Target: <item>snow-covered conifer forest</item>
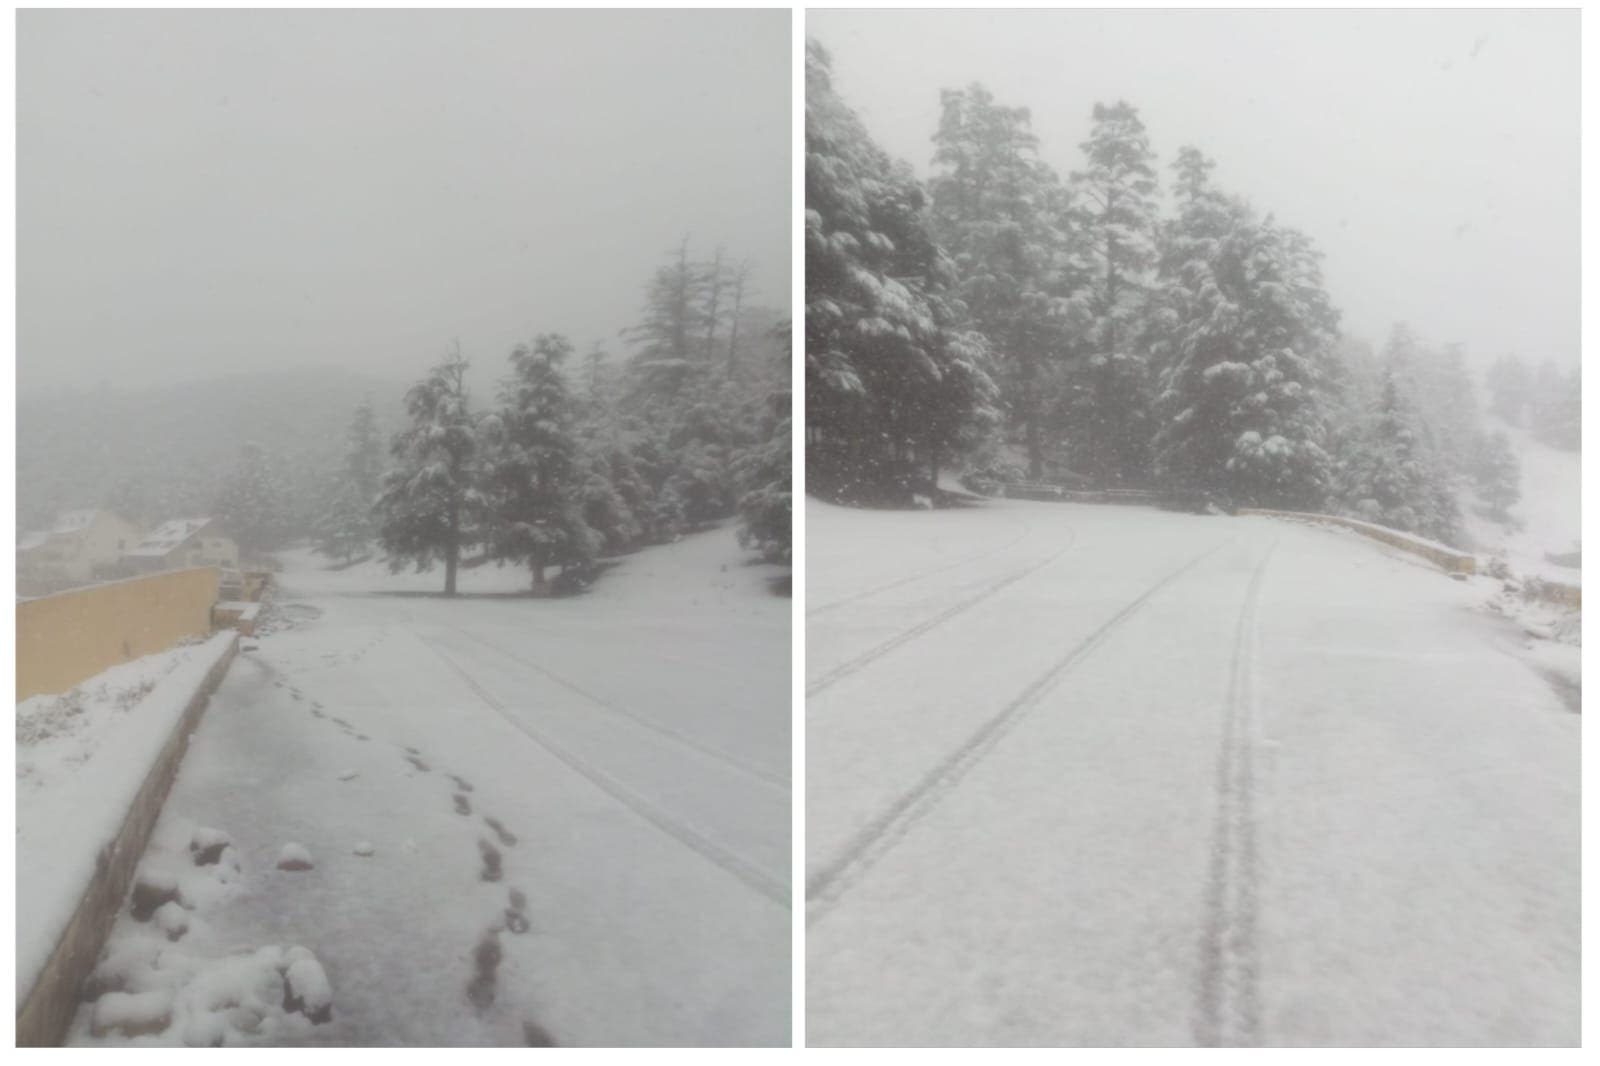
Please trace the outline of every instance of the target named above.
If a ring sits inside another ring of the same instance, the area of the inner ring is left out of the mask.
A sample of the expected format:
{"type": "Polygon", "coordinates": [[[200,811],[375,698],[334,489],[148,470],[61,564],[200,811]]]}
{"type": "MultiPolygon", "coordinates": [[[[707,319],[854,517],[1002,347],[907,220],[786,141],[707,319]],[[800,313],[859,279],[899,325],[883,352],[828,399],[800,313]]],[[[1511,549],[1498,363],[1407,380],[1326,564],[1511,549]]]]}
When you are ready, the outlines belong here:
{"type": "Polygon", "coordinates": [[[1579,373],[1545,358],[1536,369],[1509,353],[1481,375],[1470,369],[1461,344],[1422,337],[1405,324],[1404,293],[1394,293],[1393,330],[1374,341],[1341,333],[1341,315],[1324,284],[1316,235],[1299,231],[1219,183],[1205,145],[1151,143],[1136,101],[1001,100],[980,82],[942,91],[927,180],[883,151],[835,86],[831,57],[819,39],[807,44],[807,454],[809,491],[847,503],[936,497],[941,474],[958,475],[963,487],[987,494],[1008,483],[1042,482],[1101,489],[1141,489],[1216,504],[1334,512],[1468,547],[1467,509],[1504,524],[1518,496],[1516,455],[1507,450],[1501,423],[1522,427],[1552,449],[1578,449],[1579,373]],[[1082,107],[1093,119],[1074,170],[1061,174],[1044,160],[1032,108],[1082,107]]]}

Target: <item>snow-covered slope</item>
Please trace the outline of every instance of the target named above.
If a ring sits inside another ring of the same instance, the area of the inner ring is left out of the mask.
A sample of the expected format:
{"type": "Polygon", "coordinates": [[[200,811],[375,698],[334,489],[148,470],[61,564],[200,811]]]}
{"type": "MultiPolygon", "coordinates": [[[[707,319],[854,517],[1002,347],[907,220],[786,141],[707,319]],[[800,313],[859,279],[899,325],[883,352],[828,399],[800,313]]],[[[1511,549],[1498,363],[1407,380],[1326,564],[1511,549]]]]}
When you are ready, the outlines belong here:
{"type": "Polygon", "coordinates": [[[1564,554],[1578,550],[1581,538],[1581,454],[1553,449],[1534,438],[1529,432],[1489,416],[1489,429],[1505,432],[1520,463],[1521,498],[1510,510],[1522,527],[1510,530],[1480,516],[1472,499],[1463,501],[1463,513],[1475,551],[1503,555],[1515,573],[1577,583],[1581,580],[1579,570],[1550,564],[1546,554],[1564,554]]]}
{"type": "Polygon", "coordinates": [[[153,945],[158,957],[137,970],[140,989],[165,990],[176,1016],[156,1033],[94,1032],[95,1010],[85,1007],[72,1033],[75,1042],[468,1046],[536,1043],[630,1045],[787,1044],[789,1037],[789,605],[768,588],[778,569],[745,562],[728,529],[628,556],[587,595],[559,601],[527,598],[527,571],[488,567],[463,572],[459,599],[439,598],[440,573],[390,575],[376,562],[333,572],[312,555],[290,555],[281,582],[279,617],[299,624],[268,634],[233,667],[194,741],[143,865],[160,880],[189,870],[196,829],[227,833],[239,869],[220,890],[202,894],[181,940],[125,916],[113,943],[153,945]],[[332,1000],[328,1020],[200,995],[245,951],[250,979],[269,981],[290,945],[307,949],[324,972],[332,1000]],[[311,868],[279,867],[290,843],[311,868]]]}

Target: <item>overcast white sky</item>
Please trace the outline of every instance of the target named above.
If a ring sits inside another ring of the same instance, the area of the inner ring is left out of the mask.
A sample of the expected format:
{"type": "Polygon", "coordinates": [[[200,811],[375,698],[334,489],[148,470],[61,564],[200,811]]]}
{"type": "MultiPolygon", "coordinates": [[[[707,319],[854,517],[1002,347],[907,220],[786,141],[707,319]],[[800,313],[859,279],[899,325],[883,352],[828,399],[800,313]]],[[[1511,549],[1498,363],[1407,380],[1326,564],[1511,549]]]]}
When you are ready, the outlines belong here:
{"type": "Polygon", "coordinates": [[[1347,332],[1380,343],[1394,321],[1404,320],[1433,341],[1462,341],[1479,364],[1507,351],[1574,364],[1579,354],[1579,20],[1576,12],[1458,11],[1422,12],[1232,11],[1048,12],[818,11],[808,14],[807,31],[833,54],[837,88],[885,148],[927,175],[940,89],[982,80],[1005,104],[1029,106],[1044,158],[1064,174],[1080,166],[1093,102],[1125,98],[1141,110],[1166,183],[1177,148],[1191,142],[1217,161],[1216,180],[1311,236],[1326,254],[1325,276],[1347,332]]]}
{"type": "Polygon", "coordinates": [[[619,354],[618,330],[635,322],[647,278],[686,232],[708,256],[717,244],[752,261],[759,303],[789,305],[791,142],[789,12],[47,12],[27,11],[18,21],[18,274],[19,386],[158,382],[279,366],[330,364],[410,379],[457,337],[476,364],[499,369],[511,345],[540,331],[565,331],[581,349],[600,338],[619,354]]]}

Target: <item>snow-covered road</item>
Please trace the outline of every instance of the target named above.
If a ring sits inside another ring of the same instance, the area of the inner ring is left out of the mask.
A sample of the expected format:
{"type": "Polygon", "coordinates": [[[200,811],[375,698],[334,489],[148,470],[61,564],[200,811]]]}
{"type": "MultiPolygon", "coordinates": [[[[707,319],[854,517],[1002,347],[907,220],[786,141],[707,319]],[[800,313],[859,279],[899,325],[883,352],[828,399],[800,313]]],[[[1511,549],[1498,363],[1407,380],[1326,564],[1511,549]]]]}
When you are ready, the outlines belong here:
{"type": "MultiPolygon", "coordinates": [[[[177,1025],[133,1042],[172,1043],[224,1035],[231,1042],[368,1044],[787,1045],[790,1035],[790,837],[789,600],[768,591],[775,568],[745,565],[729,530],[632,555],[583,598],[541,601],[524,598],[525,571],[465,570],[460,599],[438,598],[439,574],[390,576],[372,562],[332,573],[310,556],[290,556],[278,598],[302,624],[264,637],[236,663],[197,733],[144,865],[193,877],[187,846],[197,826],[230,835],[241,867],[234,882],[194,908],[187,937],[161,947],[173,978],[145,972],[144,984],[177,983],[177,1025]],[[332,1021],[308,1027],[298,1017],[237,1020],[239,995],[207,991],[219,961],[269,945],[308,947],[325,968],[333,991],[332,1021]],[[301,843],[315,862],[311,871],[278,870],[280,848],[301,843]],[[213,1008],[226,1023],[197,1024],[213,1008]]],[[[125,915],[112,943],[156,933],[125,915]]],[[[87,1008],[74,1038],[93,1043],[87,1008]]]]}
{"type": "Polygon", "coordinates": [[[808,503],[807,826],[808,1042],[814,1045],[1576,1044],[1579,1033],[1579,720],[1521,654],[1520,634],[1482,609],[1488,582],[1455,583],[1430,566],[1353,535],[1265,519],[1187,516],[1146,509],[1004,501],[941,513],[852,511],[808,503]]]}

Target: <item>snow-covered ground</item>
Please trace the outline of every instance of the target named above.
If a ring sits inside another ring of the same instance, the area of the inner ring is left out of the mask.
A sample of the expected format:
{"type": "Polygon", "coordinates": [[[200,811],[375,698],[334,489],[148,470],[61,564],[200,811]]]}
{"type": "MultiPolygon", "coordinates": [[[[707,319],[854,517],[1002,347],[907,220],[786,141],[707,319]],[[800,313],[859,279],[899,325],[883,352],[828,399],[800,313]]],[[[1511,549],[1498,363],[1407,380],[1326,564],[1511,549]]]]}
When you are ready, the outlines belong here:
{"type": "Polygon", "coordinates": [[[1429,564],[1355,534],[1258,517],[1186,516],[1144,508],[1000,501],[941,513],[854,511],[808,501],[807,815],[808,1041],[814,1045],[1381,1045],[1576,1044],[1579,1033],[1579,727],[1565,694],[1528,657],[1524,632],[1485,608],[1499,586],[1485,577],[1457,583],[1429,564]]]}
{"type": "MultiPolygon", "coordinates": [[[[141,869],[157,885],[176,883],[188,930],[177,940],[125,913],[111,939],[145,1014],[172,1015],[158,1033],[100,1023],[88,1004],[73,1027],[73,1043],[289,1043],[446,1046],[526,1044],[787,1044],[789,1040],[789,600],[770,593],[775,567],[745,564],[729,529],[628,556],[584,597],[528,599],[526,570],[463,570],[459,599],[440,598],[441,573],[389,575],[376,561],[334,572],[303,552],[288,555],[275,614],[292,625],[267,632],[234,666],[197,734],[141,869]],[[327,1020],[283,992],[298,962],[303,984],[330,997],[327,1020]],[[229,841],[222,857],[199,867],[201,842],[229,841]]],[[[113,1000],[114,1019],[141,1010],[113,1000]]]]}
{"type": "Polygon", "coordinates": [[[1505,432],[1519,461],[1521,498],[1509,511],[1521,527],[1509,529],[1483,517],[1469,496],[1462,509],[1469,538],[1478,553],[1503,556],[1516,574],[1575,584],[1581,583],[1581,571],[1551,564],[1546,555],[1578,551],[1581,538],[1581,454],[1552,448],[1535,439],[1529,432],[1488,415],[1489,429],[1505,432]]]}
{"type": "Polygon", "coordinates": [[[148,773],[208,673],[226,652],[232,634],[219,634],[206,641],[196,641],[115,666],[61,694],[37,695],[17,704],[17,813],[17,992],[19,1004],[26,998],[92,879],[101,850],[115,840],[148,773]]]}

